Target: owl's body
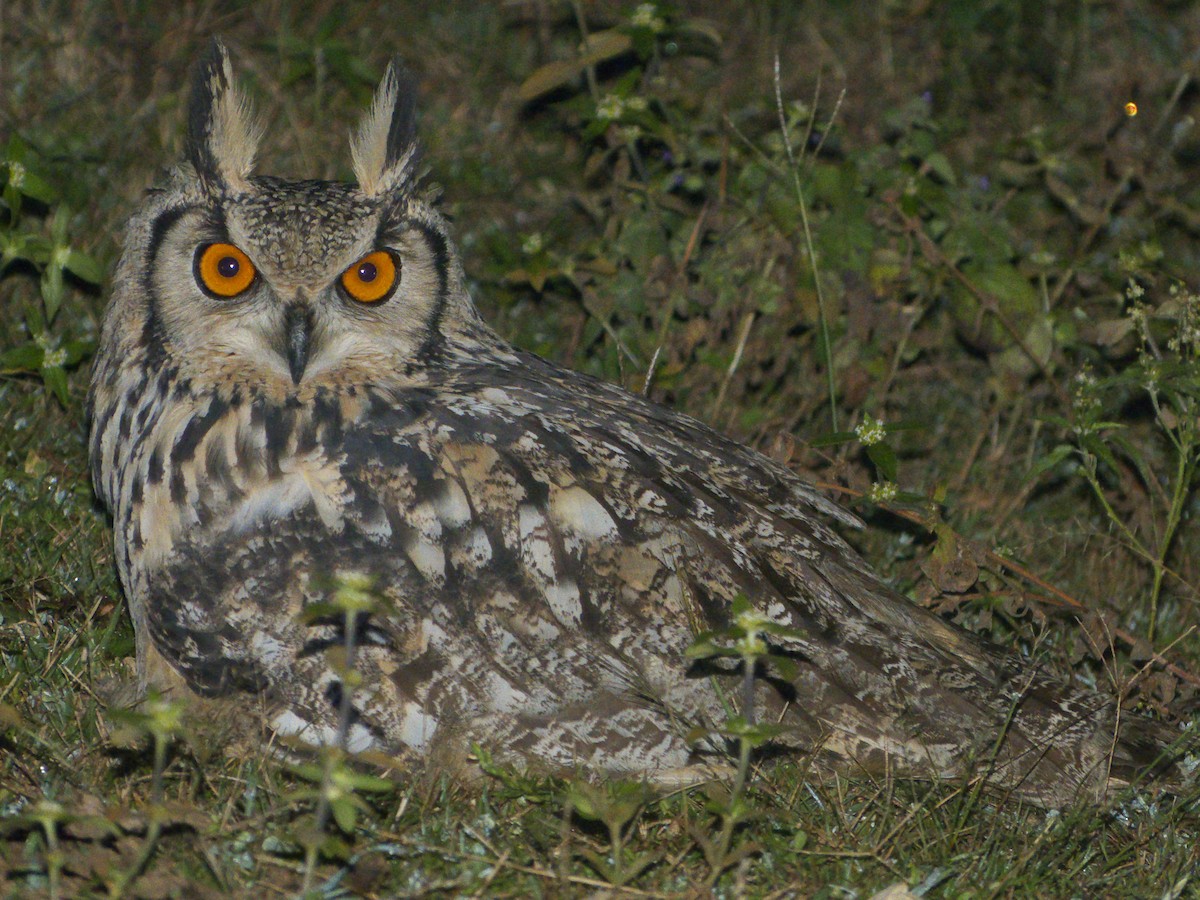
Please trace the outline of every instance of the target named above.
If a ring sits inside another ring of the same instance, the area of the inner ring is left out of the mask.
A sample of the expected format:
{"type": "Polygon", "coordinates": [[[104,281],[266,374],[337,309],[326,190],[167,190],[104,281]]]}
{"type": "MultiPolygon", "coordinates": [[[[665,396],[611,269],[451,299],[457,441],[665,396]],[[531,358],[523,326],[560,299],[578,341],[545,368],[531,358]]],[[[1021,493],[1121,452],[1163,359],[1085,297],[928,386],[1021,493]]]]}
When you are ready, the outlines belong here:
{"type": "Polygon", "coordinates": [[[271,728],[315,743],[335,741],[344,689],[328,650],[346,640],[337,618],[305,618],[304,610],[327,600],[339,575],[352,572],[370,579],[379,605],[357,628],[349,749],[422,754],[481,745],[502,759],[671,780],[712,756],[720,740],[693,742],[697,729],[713,734],[736,704],[740,676],[686,657],[698,631],[726,627],[739,594],[787,633],[770,640],[797,668],[786,678],[768,668],[755,682],[755,713],[787,727],[776,746],[814,755],[822,766],[947,778],[981,776],[1044,805],[1097,797],[1155,757],[1151,725],[1128,727],[1110,697],[1077,693],[908,602],[879,582],[823,520],[850,517],[784,468],[685,416],[509,347],[481,322],[471,303],[444,222],[414,190],[411,102],[391,70],[354,146],[356,186],[251,177],[254,138],[220,50],[213,50],[193,98],[189,165],[179,168],[130,225],[92,384],[92,464],[97,491],[113,513],[119,571],[133,611],[143,678],[209,696],[244,696],[264,705],[271,728]]]}

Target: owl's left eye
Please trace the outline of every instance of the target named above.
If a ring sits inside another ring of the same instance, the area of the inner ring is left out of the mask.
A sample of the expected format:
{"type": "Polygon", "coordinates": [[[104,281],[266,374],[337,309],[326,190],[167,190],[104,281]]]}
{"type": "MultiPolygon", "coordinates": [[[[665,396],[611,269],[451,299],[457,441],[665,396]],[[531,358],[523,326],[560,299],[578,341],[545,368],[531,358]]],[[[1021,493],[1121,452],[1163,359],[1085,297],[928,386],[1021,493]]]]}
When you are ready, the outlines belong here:
{"type": "Polygon", "coordinates": [[[233,244],[219,242],[202,246],[197,250],[194,264],[195,276],[202,289],[211,296],[221,299],[230,299],[244,292],[255,281],[256,269],[246,254],[233,244]]]}
{"type": "Polygon", "coordinates": [[[375,251],[361,258],[344,271],[340,279],[342,287],[351,298],[361,303],[374,304],[382,302],[389,298],[396,287],[399,268],[399,259],[390,251],[375,251]]]}

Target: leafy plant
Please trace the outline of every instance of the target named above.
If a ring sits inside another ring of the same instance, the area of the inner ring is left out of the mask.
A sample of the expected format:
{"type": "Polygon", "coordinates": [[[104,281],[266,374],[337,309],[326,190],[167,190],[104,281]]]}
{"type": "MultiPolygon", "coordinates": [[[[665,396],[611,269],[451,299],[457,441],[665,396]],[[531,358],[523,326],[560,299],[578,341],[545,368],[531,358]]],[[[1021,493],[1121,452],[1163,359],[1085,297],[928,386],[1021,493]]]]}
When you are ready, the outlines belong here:
{"type": "Polygon", "coordinates": [[[374,592],[370,577],[358,572],[343,572],[336,575],[330,601],[311,604],[303,611],[302,620],[309,624],[332,621],[339,624],[344,642],[330,648],[326,656],[341,685],[337,726],[333,743],[319,749],[319,763],[295,765],[294,773],[314,787],[290,793],[289,801],[315,801],[313,829],[301,838],[305,849],[304,894],[311,889],[318,858],[321,853],[343,858],[347,855],[345,845],[326,833],[330,818],[345,835],[353,835],[361,812],[370,811],[358,792],[385,792],[393,789],[393,783],[384,778],[355,770],[347,753],[347,743],[352,722],[354,693],[362,685],[362,675],[355,667],[359,628],[369,615],[379,609],[380,599],[374,592]]]}
{"type": "Polygon", "coordinates": [[[1057,445],[1040,462],[1033,472],[1039,475],[1070,458],[1127,548],[1152,568],[1146,638],[1154,641],[1164,581],[1172,572],[1168,564],[1186,510],[1196,490],[1200,465],[1200,295],[1176,284],[1169,289],[1167,298],[1154,307],[1146,302],[1144,288],[1133,279],[1127,287],[1128,317],[1117,325],[1120,331],[1137,339],[1136,361],[1102,377],[1085,368],[1076,373],[1073,400],[1074,422],[1052,416],[1048,420],[1069,431],[1071,442],[1057,445]],[[1113,479],[1128,468],[1137,474],[1154,515],[1147,529],[1137,530],[1115,509],[1113,479]],[[1139,396],[1148,402],[1157,441],[1153,445],[1130,439],[1129,425],[1116,418],[1117,410],[1139,396]]]}
{"type": "Polygon", "coordinates": [[[68,232],[71,219],[68,209],[57,202],[57,194],[40,171],[36,157],[15,135],[8,143],[0,168],[3,178],[0,195],[0,280],[17,277],[18,273],[34,274],[38,280],[38,300],[27,306],[25,320],[29,339],[23,344],[0,353],[0,374],[19,373],[37,374],[65,407],[68,402],[67,371],[92,354],[96,343],[90,338],[73,337],[71,327],[55,328],[65,296],[67,273],[86,284],[98,285],[104,277],[98,261],[72,246],[68,232]],[[48,227],[41,222],[50,209],[48,227]]]}
{"type": "Polygon", "coordinates": [[[171,819],[164,807],[164,776],[172,743],[185,733],[184,723],[185,703],[181,700],[167,698],[153,690],[138,709],[113,710],[113,717],[122,727],[114,739],[119,743],[133,744],[146,736],[150,738],[153,756],[153,773],[147,832],[133,865],[115,876],[111,885],[114,895],[119,896],[143,873],[154,855],[165,825],[171,819]]]}
{"type": "MultiPolygon", "coordinates": [[[[731,606],[732,621],[726,628],[700,632],[686,651],[687,658],[694,660],[729,659],[738,661],[741,672],[740,711],[732,711],[717,734],[737,744],[737,759],[733,785],[727,790],[718,785],[709,785],[707,807],[719,824],[716,834],[711,836],[697,829],[691,831],[693,838],[701,849],[710,868],[709,887],[713,886],[722,873],[759,849],[752,841],[735,848],[733,844],[736,830],[755,815],[754,806],[747,801],[746,792],[754,753],[786,730],[782,725],[758,722],[754,694],[759,672],[768,667],[786,680],[796,678],[798,668],[791,659],[772,650],[767,637],[784,638],[798,636],[793,629],[775,622],[755,609],[744,595],[737,595],[731,606]]],[[[698,741],[706,735],[698,730],[691,738],[698,741]]]]}
{"type": "Polygon", "coordinates": [[[887,439],[888,435],[905,431],[919,430],[920,426],[915,423],[900,423],[888,424],[867,414],[852,431],[836,431],[817,438],[810,442],[810,447],[819,448],[858,443],[873,467],[877,477],[866,496],[869,501],[876,503],[923,503],[926,498],[918,493],[900,490],[897,485],[899,462],[895,447],[887,439]]]}
{"type": "Polygon", "coordinates": [[[598,874],[614,887],[621,887],[630,883],[662,858],[663,852],[655,850],[629,853],[627,846],[628,833],[650,796],[647,786],[633,782],[618,780],[599,785],[576,779],[568,785],[566,795],[569,806],[582,818],[602,823],[608,832],[609,850],[605,855],[586,848],[578,852],[598,874]]]}

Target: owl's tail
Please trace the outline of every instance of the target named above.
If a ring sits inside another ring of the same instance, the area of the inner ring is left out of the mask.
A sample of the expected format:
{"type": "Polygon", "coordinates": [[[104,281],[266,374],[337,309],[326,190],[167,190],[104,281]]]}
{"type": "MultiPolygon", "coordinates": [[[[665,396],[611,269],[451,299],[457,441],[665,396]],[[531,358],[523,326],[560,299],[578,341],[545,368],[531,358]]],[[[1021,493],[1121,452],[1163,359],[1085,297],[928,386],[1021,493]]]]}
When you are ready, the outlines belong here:
{"type": "Polygon", "coordinates": [[[1114,697],[1081,691],[1049,675],[1027,686],[1017,702],[998,752],[993,758],[994,771],[985,774],[990,781],[1042,806],[1059,807],[1081,801],[1098,802],[1111,801],[1127,788],[1165,791],[1185,795],[1200,787],[1200,726],[1177,729],[1120,707],[1114,697]]]}
{"type": "Polygon", "coordinates": [[[1188,729],[1174,729],[1161,723],[1139,716],[1125,715],[1119,724],[1110,759],[1109,776],[1112,787],[1139,786],[1158,787],[1176,794],[1185,794],[1200,788],[1200,715],[1188,729]]]}

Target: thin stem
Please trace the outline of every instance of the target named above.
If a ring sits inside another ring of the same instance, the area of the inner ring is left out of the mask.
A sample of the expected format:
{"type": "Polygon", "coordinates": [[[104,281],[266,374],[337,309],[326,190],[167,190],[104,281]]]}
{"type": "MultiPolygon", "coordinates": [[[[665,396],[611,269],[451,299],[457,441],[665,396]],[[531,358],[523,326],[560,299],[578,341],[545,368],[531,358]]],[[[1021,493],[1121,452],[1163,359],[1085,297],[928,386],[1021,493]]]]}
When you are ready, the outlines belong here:
{"type": "Polygon", "coordinates": [[[756,712],[754,702],[754,689],[756,660],[752,657],[744,661],[742,688],[742,713],[747,725],[753,726],[756,721],[756,712]]]}
{"type": "Polygon", "coordinates": [[[1190,441],[1185,441],[1177,455],[1176,477],[1166,524],[1154,566],[1154,577],[1150,600],[1150,618],[1148,626],[1148,640],[1153,642],[1156,632],[1159,602],[1163,582],[1166,572],[1166,558],[1181,520],[1195,470],[1196,458],[1190,441]]]}
{"type": "Polygon", "coordinates": [[[56,822],[48,819],[43,819],[42,824],[47,846],[46,860],[48,881],[48,892],[51,900],[57,900],[61,895],[60,879],[63,861],[58,839],[56,822]]]}
{"type": "Polygon", "coordinates": [[[818,325],[826,372],[826,384],[830,404],[831,426],[833,431],[838,431],[837,397],[827,311],[816,252],[809,220],[806,201],[800,180],[799,169],[793,150],[782,99],[779,56],[775,55],[774,63],[774,84],[776,104],[784,146],[788,159],[800,214],[805,245],[813,272],[814,287],[818,309],[818,325]]]}
{"type": "Polygon", "coordinates": [[[1096,471],[1095,457],[1083,451],[1085,477],[1102,507],[1107,517],[1122,533],[1131,549],[1154,565],[1156,557],[1142,544],[1125,524],[1110,504],[1100,483],[1096,471]]]}
{"type": "Polygon", "coordinates": [[[319,840],[326,830],[332,810],[329,798],[331,793],[334,771],[341,763],[346,747],[353,711],[352,696],[353,692],[352,675],[355,663],[358,610],[347,608],[344,613],[343,636],[344,657],[341,667],[341,692],[338,710],[338,720],[334,748],[326,747],[323,752],[322,775],[317,807],[315,813],[315,836],[306,847],[304,880],[301,893],[306,895],[312,886],[319,850],[319,840]]]}

